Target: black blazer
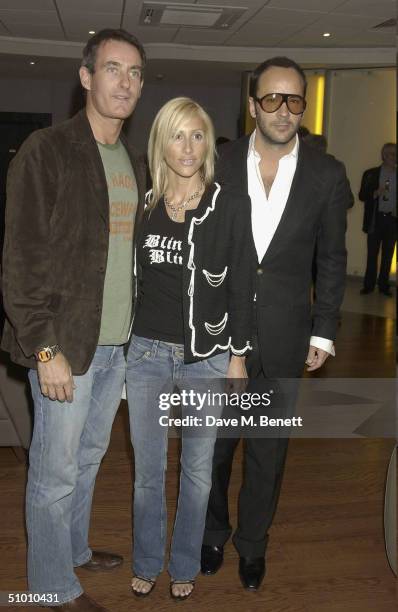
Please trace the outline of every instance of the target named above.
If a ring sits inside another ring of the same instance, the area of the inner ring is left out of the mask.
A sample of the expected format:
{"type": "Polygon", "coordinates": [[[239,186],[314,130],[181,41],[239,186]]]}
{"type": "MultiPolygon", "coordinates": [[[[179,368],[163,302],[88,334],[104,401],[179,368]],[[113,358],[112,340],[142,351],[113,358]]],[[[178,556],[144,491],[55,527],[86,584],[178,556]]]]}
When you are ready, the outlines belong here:
{"type": "MultiPolygon", "coordinates": [[[[185,336],[184,359],[187,363],[201,360],[229,349],[235,354],[244,355],[251,350],[252,318],[254,290],[252,270],[253,266],[253,243],[251,231],[251,211],[250,198],[240,190],[222,187],[215,182],[203,195],[197,208],[185,212],[184,240],[182,245],[183,265],[183,311],[185,336]]],[[[139,234],[138,245],[145,228],[145,221],[150,213],[146,208],[139,234]]],[[[139,265],[137,269],[138,283],[138,309],[140,306],[140,280],[142,276],[142,270],[139,265]]]]}
{"type": "Polygon", "coordinates": [[[378,198],[374,198],[374,193],[379,187],[381,166],[372,168],[365,171],[362,177],[360,190],[359,193],[359,199],[364,202],[364,211],[363,226],[362,228],[365,233],[374,233],[379,203],[378,198]]]}
{"type": "MultiPolygon", "coordinates": [[[[299,147],[297,167],[286,206],[273,238],[262,261],[258,264],[256,255],[254,271],[256,296],[258,340],[263,368],[268,376],[296,377],[301,375],[312,335],[334,340],[338,325],[339,311],[344,291],[346,264],[345,234],[347,209],[349,202],[349,185],[343,164],[330,155],[314,150],[301,141],[299,147]],[[317,267],[316,302],[311,307],[312,264],[316,245],[317,267]]],[[[216,175],[221,184],[236,184],[247,193],[248,188],[247,169],[247,159],[249,140],[247,136],[222,146],[216,175]]]]}

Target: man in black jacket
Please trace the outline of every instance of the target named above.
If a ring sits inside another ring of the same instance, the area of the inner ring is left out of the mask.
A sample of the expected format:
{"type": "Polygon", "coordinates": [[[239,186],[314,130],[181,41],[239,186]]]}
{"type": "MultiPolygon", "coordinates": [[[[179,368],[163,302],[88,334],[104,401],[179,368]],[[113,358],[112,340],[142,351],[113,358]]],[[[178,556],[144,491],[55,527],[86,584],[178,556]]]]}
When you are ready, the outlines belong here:
{"type": "MultiPolygon", "coordinates": [[[[316,371],[334,351],[333,347],[344,289],[346,262],[345,235],[347,208],[349,204],[349,186],[343,165],[333,157],[315,150],[297,138],[297,133],[305,107],[306,78],[301,68],[291,60],[283,57],[268,60],[255,69],[251,78],[249,103],[251,116],[257,121],[254,133],[224,146],[218,166],[218,180],[243,186],[251,196],[256,286],[256,324],[253,354],[246,359],[250,379],[249,390],[266,389],[270,378],[300,378],[305,362],[309,371],[316,371]],[[311,307],[311,271],[315,246],[317,266],[316,301],[311,307]]],[[[239,498],[238,526],[232,539],[239,555],[239,573],[244,587],[253,591],[259,587],[265,572],[265,557],[268,535],[278,499],[287,448],[287,438],[281,436],[273,438],[247,437],[245,441],[244,476],[239,498]]],[[[228,510],[228,487],[233,457],[239,438],[219,438],[216,444],[213,465],[213,484],[210,496],[202,553],[202,573],[216,573],[223,559],[223,547],[231,534],[228,510]]],[[[283,409],[291,413],[292,404],[283,409]]]]}
{"type": "Polygon", "coordinates": [[[396,149],[396,143],[387,143],[382,146],[381,156],[383,161],[382,165],[365,171],[362,178],[359,199],[364,202],[364,209],[363,230],[367,235],[367,263],[363,287],[360,294],[368,294],[374,291],[376,280],[380,292],[388,297],[392,296],[389,286],[389,277],[392,259],[396,242],[396,149]],[[379,274],[377,280],[377,264],[381,245],[381,261],[379,274]]]}

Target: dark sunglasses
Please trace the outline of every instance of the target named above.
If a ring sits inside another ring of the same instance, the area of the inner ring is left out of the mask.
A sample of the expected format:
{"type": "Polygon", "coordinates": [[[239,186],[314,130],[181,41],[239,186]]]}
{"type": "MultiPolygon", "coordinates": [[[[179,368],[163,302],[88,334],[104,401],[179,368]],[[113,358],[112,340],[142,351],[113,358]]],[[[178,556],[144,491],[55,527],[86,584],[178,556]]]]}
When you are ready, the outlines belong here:
{"type": "Polygon", "coordinates": [[[270,93],[260,98],[254,97],[254,100],[259,103],[263,111],[268,113],[272,113],[276,111],[281,107],[283,103],[286,103],[288,110],[293,114],[298,115],[303,113],[306,107],[306,100],[301,96],[292,94],[274,93],[270,93]]]}

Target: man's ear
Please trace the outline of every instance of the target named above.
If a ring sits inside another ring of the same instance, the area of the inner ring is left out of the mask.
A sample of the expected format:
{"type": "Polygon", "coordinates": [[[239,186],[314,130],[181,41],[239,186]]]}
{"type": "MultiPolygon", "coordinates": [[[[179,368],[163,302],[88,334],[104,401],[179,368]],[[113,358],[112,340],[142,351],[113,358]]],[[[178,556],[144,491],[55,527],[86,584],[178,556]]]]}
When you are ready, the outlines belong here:
{"type": "Polygon", "coordinates": [[[92,76],[89,70],[85,66],[81,66],[79,70],[79,74],[80,80],[82,87],[88,91],[92,90],[91,89],[91,76],[92,76]]]}
{"type": "Polygon", "coordinates": [[[253,119],[256,119],[256,111],[255,102],[253,98],[251,97],[249,97],[249,110],[250,114],[253,119]]]}

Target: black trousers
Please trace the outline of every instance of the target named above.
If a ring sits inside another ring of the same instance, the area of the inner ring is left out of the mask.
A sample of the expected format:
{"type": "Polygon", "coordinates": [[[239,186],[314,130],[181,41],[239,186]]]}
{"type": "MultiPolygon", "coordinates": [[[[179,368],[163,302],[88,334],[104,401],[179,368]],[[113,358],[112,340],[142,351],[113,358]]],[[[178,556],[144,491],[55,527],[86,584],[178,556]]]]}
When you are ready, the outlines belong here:
{"type": "MultiPolygon", "coordinates": [[[[264,557],[268,539],[268,531],[272,523],[279,497],[288,445],[287,431],[272,434],[276,437],[252,437],[249,430],[244,440],[243,480],[239,495],[238,506],[238,521],[237,528],[233,536],[233,543],[241,557],[264,557]]],[[[212,485],[209,499],[203,544],[208,545],[224,545],[233,532],[229,519],[228,492],[234,453],[241,437],[219,437],[216,441],[213,460],[212,485]]],[[[247,391],[259,393],[275,386],[275,382],[268,379],[262,369],[257,348],[248,359],[248,368],[250,379],[247,391]]],[[[297,390],[286,394],[279,388],[279,400],[272,407],[271,416],[293,416],[297,390]]],[[[295,388],[299,387],[296,381],[295,388]]]]}
{"type": "Polygon", "coordinates": [[[394,250],[397,237],[396,235],[397,223],[396,217],[378,212],[376,219],[375,228],[373,232],[367,234],[367,263],[364,281],[364,288],[368,290],[373,290],[376,284],[376,278],[379,289],[383,291],[387,290],[389,286],[389,277],[394,250]],[[377,279],[377,265],[380,248],[381,246],[381,261],[379,274],[377,279]]]}

